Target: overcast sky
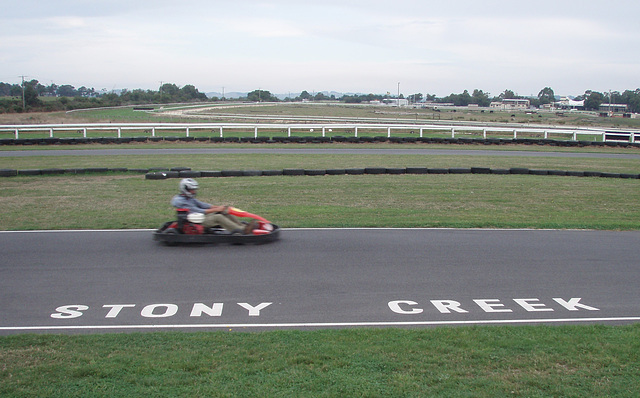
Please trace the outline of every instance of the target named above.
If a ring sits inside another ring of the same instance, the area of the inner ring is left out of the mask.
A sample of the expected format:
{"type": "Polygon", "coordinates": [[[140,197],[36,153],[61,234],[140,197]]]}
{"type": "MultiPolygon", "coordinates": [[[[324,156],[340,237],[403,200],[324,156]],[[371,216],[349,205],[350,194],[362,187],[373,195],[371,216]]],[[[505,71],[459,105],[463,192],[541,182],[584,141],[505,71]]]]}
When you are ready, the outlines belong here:
{"type": "Polygon", "coordinates": [[[398,82],[401,94],[428,93],[439,96],[481,89],[493,96],[509,89],[520,95],[535,95],[547,85],[558,95],[580,95],[586,90],[602,91],[640,88],[640,2],[632,0],[521,1],[413,0],[290,0],[178,1],[116,0],[102,1],[80,0],[0,0],[0,82],[19,83],[21,74],[47,85],[53,83],[107,89],[158,89],[161,83],[192,84],[202,92],[270,90],[273,94],[326,91],[398,94],[398,82]]]}

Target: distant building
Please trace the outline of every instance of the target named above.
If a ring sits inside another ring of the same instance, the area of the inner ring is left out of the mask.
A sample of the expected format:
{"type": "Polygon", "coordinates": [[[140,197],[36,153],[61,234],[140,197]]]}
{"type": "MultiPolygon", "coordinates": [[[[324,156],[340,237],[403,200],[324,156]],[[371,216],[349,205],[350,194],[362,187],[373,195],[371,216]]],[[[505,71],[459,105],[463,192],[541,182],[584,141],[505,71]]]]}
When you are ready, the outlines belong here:
{"type": "Polygon", "coordinates": [[[502,101],[496,102],[490,102],[490,108],[495,109],[505,110],[530,109],[530,99],[503,99],[502,101]]]}
{"type": "Polygon", "coordinates": [[[393,106],[408,106],[409,102],[408,99],[383,99],[382,102],[384,105],[393,106]]]}
{"type": "Polygon", "coordinates": [[[578,101],[573,100],[567,97],[563,97],[560,101],[554,103],[555,107],[559,109],[565,109],[572,110],[570,109],[579,110],[584,110],[584,100],[578,101]]]}
{"type": "Polygon", "coordinates": [[[625,104],[614,104],[604,103],[599,106],[599,111],[602,113],[625,113],[627,110],[627,105],[625,104]]]}

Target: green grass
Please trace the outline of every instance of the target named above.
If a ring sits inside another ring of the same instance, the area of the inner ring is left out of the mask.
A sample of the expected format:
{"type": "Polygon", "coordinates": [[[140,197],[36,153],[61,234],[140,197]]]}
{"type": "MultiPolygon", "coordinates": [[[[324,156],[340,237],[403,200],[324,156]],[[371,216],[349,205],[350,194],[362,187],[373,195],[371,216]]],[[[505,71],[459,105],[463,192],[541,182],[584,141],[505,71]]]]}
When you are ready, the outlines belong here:
{"type": "MultiPolygon", "coordinates": [[[[639,180],[521,175],[440,175],[376,175],[239,177],[229,178],[200,178],[200,199],[214,203],[233,205],[262,215],[285,227],[441,227],[572,228],[640,230],[640,208],[630,205],[629,199],[640,197],[639,180]]],[[[14,177],[0,179],[0,199],[3,203],[4,214],[0,222],[0,230],[88,228],[155,228],[174,215],[168,201],[177,191],[178,179],[146,180],[142,174],[106,174],[95,175],[14,177]]],[[[247,168],[275,167],[274,160],[267,157],[262,163],[246,159],[247,168]]],[[[286,157],[287,161],[279,167],[305,167],[294,159],[286,157]]],[[[342,165],[356,165],[351,157],[342,159],[342,165]]],[[[66,167],[76,167],[79,160],[71,157],[66,167]]]]}
{"type": "Polygon", "coordinates": [[[27,335],[0,338],[0,395],[15,397],[128,397],[132,396],[239,397],[259,396],[396,397],[444,396],[449,397],[553,397],[637,397],[640,387],[638,376],[640,344],[640,325],[620,327],[593,326],[477,327],[406,330],[399,329],[316,331],[290,331],[255,333],[162,333],[73,336],[27,335]]]}

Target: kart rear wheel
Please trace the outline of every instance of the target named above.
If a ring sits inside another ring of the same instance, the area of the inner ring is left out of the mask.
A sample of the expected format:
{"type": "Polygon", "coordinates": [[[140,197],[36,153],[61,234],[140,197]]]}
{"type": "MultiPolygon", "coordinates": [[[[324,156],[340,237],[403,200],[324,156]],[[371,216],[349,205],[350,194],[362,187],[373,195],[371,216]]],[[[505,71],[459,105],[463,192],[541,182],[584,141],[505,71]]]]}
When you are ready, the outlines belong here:
{"type": "Polygon", "coordinates": [[[170,246],[175,246],[178,244],[170,238],[179,233],[177,229],[173,228],[167,228],[163,233],[164,235],[168,235],[169,240],[165,240],[164,243],[165,245],[170,246]]]}

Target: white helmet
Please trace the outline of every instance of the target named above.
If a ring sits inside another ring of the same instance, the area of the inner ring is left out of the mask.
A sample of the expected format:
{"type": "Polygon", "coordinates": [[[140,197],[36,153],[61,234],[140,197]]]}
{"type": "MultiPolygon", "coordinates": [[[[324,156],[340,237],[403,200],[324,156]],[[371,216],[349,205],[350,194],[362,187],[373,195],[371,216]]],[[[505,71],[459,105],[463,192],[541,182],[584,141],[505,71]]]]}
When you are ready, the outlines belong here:
{"type": "Polygon", "coordinates": [[[179,193],[190,198],[192,198],[196,196],[196,192],[198,188],[199,187],[198,182],[191,178],[185,178],[187,179],[182,179],[179,184],[179,193]]]}

